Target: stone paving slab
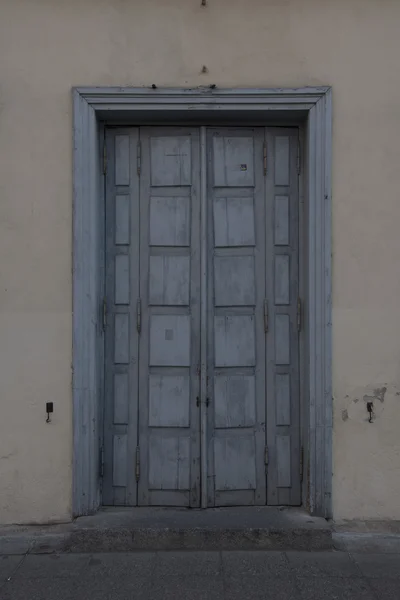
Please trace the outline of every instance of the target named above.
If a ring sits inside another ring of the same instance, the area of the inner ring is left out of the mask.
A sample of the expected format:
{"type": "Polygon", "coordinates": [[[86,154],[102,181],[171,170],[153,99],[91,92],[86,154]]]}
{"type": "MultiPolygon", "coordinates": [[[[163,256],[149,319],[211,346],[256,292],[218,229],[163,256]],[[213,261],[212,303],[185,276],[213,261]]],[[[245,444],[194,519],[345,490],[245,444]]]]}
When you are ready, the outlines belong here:
{"type": "Polygon", "coordinates": [[[299,592],[294,578],[282,578],[259,576],[237,577],[226,578],[224,582],[225,600],[300,600],[299,592]]]}
{"type": "Polygon", "coordinates": [[[148,600],[153,600],[152,590],[153,582],[146,578],[126,578],[121,581],[114,578],[103,578],[86,576],[79,579],[17,579],[6,583],[0,589],[0,600],[148,600]]]}
{"type": "MultiPolygon", "coordinates": [[[[17,579],[3,585],[0,589],[0,596],[1,600],[74,600],[84,600],[83,597],[76,594],[76,582],[72,579],[66,580],[61,587],[58,580],[54,579],[40,579],[36,580],[30,579],[17,579]]],[[[89,599],[94,600],[93,594],[89,599]]],[[[100,600],[100,598],[95,599],[100,600]]]]}
{"type": "Polygon", "coordinates": [[[220,552],[169,552],[157,553],[155,561],[155,575],[160,578],[183,577],[215,577],[222,574],[222,561],[220,552]]]}
{"type": "Polygon", "coordinates": [[[94,554],[27,555],[23,557],[12,556],[0,559],[0,600],[86,600],[266,600],[400,600],[400,555],[352,555],[334,552],[237,552],[166,552],[94,554]]]}
{"type": "Polygon", "coordinates": [[[27,555],[18,571],[15,578],[32,579],[49,579],[69,578],[71,579],[78,578],[87,571],[90,558],[90,555],[61,555],[51,554],[49,555],[27,555]]]}
{"type": "Polygon", "coordinates": [[[12,574],[17,568],[22,560],[20,556],[9,556],[5,555],[0,557],[0,582],[6,579],[12,575],[12,574]]]}
{"type": "Polygon", "coordinates": [[[297,583],[301,600],[376,600],[374,593],[368,581],[364,579],[346,578],[298,578],[297,583]]]}
{"type": "Polygon", "coordinates": [[[400,566],[399,555],[389,554],[391,555],[383,554],[353,554],[354,559],[363,575],[369,578],[400,579],[400,566]]]}
{"type": "Polygon", "coordinates": [[[120,553],[85,555],[68,555],[71,556],[88,556],[87,574],[94,577],[107,577],[121,579],[132,576],[132,574],[137,574],[143,577],[151,579],[155,573],[157,557],[156,553],[147,552],[149,553],[120,553]]]}
{"type": "Polygon", "coordinates": [[[226,598],[222,576],[216,577],[189,577],[185,576],[180,578],[156,578],[151,589],[151,594],[148,598],[152,600],[222,600],[226,598]]]}
{"type": "Polygon", "coordinates": [[[269,552],[267,556],[264,552],[240,551],[222,552],[223,569],[226,579],[233,577],[254,577],[258,576],[287,578],[290,573],[290,567],[283,552],[269,552]]]}
{"type": "Polygon", "coordinates": [[[349,554],[340,552],[319,553],[315,552],[287,552],[286,554],[291,569],[297,577],[361,577],[361,572],[355,562],[349,554]]]}
{"type": "Polygon", "coordinates": [[[375,580],[370,580],[370,584],[375,593],[378,600],[400,600],[400,581],[396,580],[389,580],[377,579],[375,580]]]}

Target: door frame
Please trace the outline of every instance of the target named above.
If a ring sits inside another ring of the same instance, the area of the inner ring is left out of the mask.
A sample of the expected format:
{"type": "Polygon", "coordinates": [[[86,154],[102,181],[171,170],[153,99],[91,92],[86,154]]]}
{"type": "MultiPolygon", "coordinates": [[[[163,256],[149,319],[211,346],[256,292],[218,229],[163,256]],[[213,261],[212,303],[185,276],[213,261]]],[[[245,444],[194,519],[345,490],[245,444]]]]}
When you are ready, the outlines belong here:
{"type": "Polygon", "coordinates": [[[104,220],[103,151],[104,123],[165,124],[195,122],[205,125],[218,122],[221,127],[227,119],[239,126],[277,124],[287,125],[294,124],[303,128],[302,145],[302,171],[303,188],[300,200],[304,207],[302,284],[304,292],[302,343],[302,440],[304,451],[303,505],[313,514],[328,518],[332,516],[332,320],[331,208],[332,96],[330,87],[251,89],[229,89],[207,88],[185,89],[108,88],[73,88],[73,372],[72,383],[73,407],[73,516],[95,513],[101,502],[100,477],[104,362],[103,306],[104,286],[104,220]]]}

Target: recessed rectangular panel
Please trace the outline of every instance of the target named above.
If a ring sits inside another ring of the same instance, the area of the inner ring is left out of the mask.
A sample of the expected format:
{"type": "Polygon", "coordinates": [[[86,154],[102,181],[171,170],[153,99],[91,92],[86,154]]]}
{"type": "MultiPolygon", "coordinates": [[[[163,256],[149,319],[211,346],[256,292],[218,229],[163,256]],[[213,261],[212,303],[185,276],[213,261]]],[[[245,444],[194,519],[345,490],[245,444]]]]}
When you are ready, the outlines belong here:
{"type": "Polygon", "coordinates": [[[190,366],[190,317],[186,315],[152,315],[150,318],[150,366],[190,366]]]}
{"type": "Polygon", "coordinates": [[[289,200],[288,196],[275,196],[274,204],[275,208],[274,213],[274,241],[275,245],[290,245],[289,224],[289,200]]]}
{"type": "Polygon", "coordinates": [[[290,364],[290,324],[289,315],[283,314],[275,314],[275,361],[277,365],[290,364]]]}
{"type": "Polygon", "coordinates": [[[190,271],[190,256],[164,256],[150,256],[150,263],[149,292],[149,301],[150,305],[170,305],[172,306],[189,305],[190,271]]]}
{"type": "Polygon", "coordinates": [[[290,376],[287,372],[286,374],[275,374],[276,403],[276,425],[280,426],[291,425],[290,406],[290,376]]]}
{"type": "Polygon", "coordinates": [[[255,440],[253,434],[249,435],[224,436],[219,436],[214,438],[215,476],[215,489],[219,491],[256,489],[256,474],[255,465],[256,461],[255,452],[255,440]]]}
{"type": "Polygon", "coordinates": [[[255,268],[253,256],[215,256],[214,261],[215,303],[215,306],[255,306],[255,268]]]}
{"type": "Polygon", "coordinates": [[[241,375],[216,375],[214,378],[214,408],[215,426],[218,428],[243,427],[254,426],[256,417],[255,398],[255,376],[241,375]]]}
{"type": "Polygon", "coordinates": [[[129,140],[129,135],[117,135],[115,138],[115,185],[129,185],[130,181],[130,163],[129,140]]]}
{"type": "Polygon", "coordinates": [[[170,136],[166,137],[151,137],[151,186],[187,186],[191,184],[191,139],[187,136],[170,136]]]}
{"type": "Polygon", "coordinates": [[[114,424],[127,424],[129,417],[128,403],[129,399],[129,379],[127,373],[114,373],[114,418],[113,420],[114,424]]]}
{"type": "Polygon", "coordinates": [[[190,437],[177,436],[164,434],[166,435],[150,435],[149,444],[149,488],[159,490],[186,490],[190,489],[190,437]]]}
{"type": "Polygon", "coordinates": [[[190,242],[190,197],[156,197],[152,196],[150,200],[150,245],[155,246],[189,246],[190,242]]]}
{"type": "Polygon", "coordinates": [[[287,136],[275,136],[275,185],[282,185],[286,186],[289,185],[290,165],[290,138],[287,136]]]}
{"type": "Polygon", "coordinates": [[[130,241],[130,208],[129,203],[130,197],[127,195],[117,195],[115,199],[115,245],[129,245],[130,241]]]}
{"type": "Polygon", "coordinates": [[[118,364],[129,364],[129,314],[115,314],[114,319],[115,326],[114,331],[115,338],[114,345],[114,362],[118,364]]]}
{"type": "Polygon", "coordinates": [[[214,162],[214,186],[221,187],[250,187],[254,186],[254,146],[252,137],[227,136],[213,136],[214,162]]]}
{"type": "Polygon", "coordinates": [[[214,317],[215,353],[215,364],[217,367],[242,366],[255,366],[255,343],[254,316],[250,315],[241,315],[239,316],[218,316],[214,317]]]}
{"type": "Polygon", "coordinates": [[[189,375],[185,376],[151,374],[149,378],[149,426],[154,427],[189,427],[190,401],[190,380],[189,375]]]}
{"type": "Polygon", "coordinates": [[[275,255],[275,304],[280,305],[288,305],[290,302],[290,259],[289,255],[275,255]]]}
{"type": "Polygon", "coordinates": [[[128,442],[128,438],[126,434],[119,435],[113,435],[113,485],[118,486],[127,487],[127,461],[128,459],[127,454],[128,442]]]}
{"type": "Polygon", "coordinates": [[[286,436],[276,435],[276,447],[277,467],[277,471],[278,487],[291,487],[291,445],[290,436],[286,436]]]}
{"type": "Polygon", "coordinates": [[[214,227],[215,247],[221,247],[248,246],[255,246],[254,202],[253,198],[215,198],[213,205],[214,227]]]}
{"type": "Polygon", "coordinates": [[[129,304],[130,294],[129,260],[129,256],[126,254],[119,254],[115,256],[115,305],[125,305],[129,304]]]}

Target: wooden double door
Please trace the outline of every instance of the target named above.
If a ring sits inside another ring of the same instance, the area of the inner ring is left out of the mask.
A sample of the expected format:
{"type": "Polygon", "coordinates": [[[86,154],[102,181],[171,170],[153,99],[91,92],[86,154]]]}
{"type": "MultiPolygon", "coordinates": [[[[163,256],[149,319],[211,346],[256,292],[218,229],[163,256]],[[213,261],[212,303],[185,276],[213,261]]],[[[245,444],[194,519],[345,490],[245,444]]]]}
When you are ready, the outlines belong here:
{"type": "Polygon", "coordinates": [[[294,128],[214,128],[139,127],[106,129],[107,168],[106,179],[106,250],[104,448],[103,505],[200,506],[201,491],[206,485],[208,506],[300,504],[299,383],[299,338],[298,175],[297,170],[298,130],[294,128]],[[207,396],[200,394],[200,382],[205,373],[207,396]]]}

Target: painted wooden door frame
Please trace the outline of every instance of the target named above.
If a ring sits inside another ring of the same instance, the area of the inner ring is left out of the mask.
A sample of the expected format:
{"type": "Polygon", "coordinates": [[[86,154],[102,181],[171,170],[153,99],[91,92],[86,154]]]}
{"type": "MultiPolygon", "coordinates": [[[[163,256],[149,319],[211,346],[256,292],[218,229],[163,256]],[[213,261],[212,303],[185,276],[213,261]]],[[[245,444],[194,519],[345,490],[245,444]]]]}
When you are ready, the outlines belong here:
{"type": "Polygon", "coordinates": [[[303,432],[306,451],[304,470],[308,478],[302,501],[314,515],[332,517],[332,394],[331,307],[331,172],[332,116],[331,91],[329,87],[292,89],[192,89],[78,88],[73,90],[74,115],[73,122],[73,360],[73,515],[77,516],[95,512],[100,505],[99,470],[99,441],[101,437],[101,404],[103,364],[99,350],[103,342],[102,290],[103,280],[102,238],[104,224],[100,146],[101,120],[118,117],[134,123],[143,115],[162,116],[166,123],[178,114],[184,117],[231,115],[239,126],[241,117],[262,121],[275,113],[306,118],[305,181],[306,185],[305,206],[307,239],[305,245],[305,268],[307,279],[306,300],[304,308],[305,345],[307,354],[305,379],[306,401],[305,428],[303,432]]]}

